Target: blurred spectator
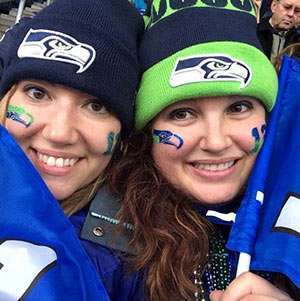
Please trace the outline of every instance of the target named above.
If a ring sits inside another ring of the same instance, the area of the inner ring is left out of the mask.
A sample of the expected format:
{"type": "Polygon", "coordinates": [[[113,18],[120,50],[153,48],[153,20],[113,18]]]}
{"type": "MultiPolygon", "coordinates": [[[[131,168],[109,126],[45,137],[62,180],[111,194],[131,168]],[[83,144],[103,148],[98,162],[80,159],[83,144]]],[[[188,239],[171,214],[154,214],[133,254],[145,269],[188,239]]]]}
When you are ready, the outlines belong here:
{"type": "Polygon", "coordinates": [[[261,22],[258,24],[257,33],[262,46],[265,53],[270,59],[273,63],[278,54],[288,45],[295,42],[298,38],[299,33],[296,30],[296,26],[300,21],[300,0],[273,0],[270,6],[272,14],[270,17],[263,18],[261,22]]]}
{"type": "Polygon", "coordinates": [[[255,7],[256,11],[257,22],[259,23],[260,19],[260,10],[262,2],[261,0],[253,0],[253,3],[255,7]]]}

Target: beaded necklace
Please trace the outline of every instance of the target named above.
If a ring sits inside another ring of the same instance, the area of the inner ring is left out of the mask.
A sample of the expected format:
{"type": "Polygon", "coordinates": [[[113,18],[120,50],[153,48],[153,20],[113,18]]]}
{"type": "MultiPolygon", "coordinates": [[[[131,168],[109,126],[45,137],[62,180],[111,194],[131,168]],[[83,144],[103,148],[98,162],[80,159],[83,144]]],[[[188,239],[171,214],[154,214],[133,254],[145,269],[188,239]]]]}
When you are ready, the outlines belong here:
{"type": "MultiPolygon", "coordinates": [[[[194,272],[194,283],[197,288],[197,290],[194,295],[195,297],[195,301],[210,301],[209,294],[214,290],[225,290],[235,276],[234,274],[235,272],[232,267],[232,261],[230,260],[228,251],[225,248],[226,241],[222,235],[219,233],[210,238],[210,247],[208,256],[208,262],[204,269],[200,265],[194,272]]],[[[260,276],[272,283],[273,279],[272,274],[267,272],[261,271],[256,271],[255,273],[260,276]]]]}
{"type": "Polygon", "coordinates": [[[229,255],[224,246],[226,242],[221,234],[216,234],[210,238],[210,245],[208,257],[208,262],[204,269],[200,265],[194,272],[194,282],[198,290],[195,293],[195,301],[209,301],[209,293],[214,290],[224,290],[228,286],[231,281],[233,277],[232,265],[229,259],[229,255]]]}

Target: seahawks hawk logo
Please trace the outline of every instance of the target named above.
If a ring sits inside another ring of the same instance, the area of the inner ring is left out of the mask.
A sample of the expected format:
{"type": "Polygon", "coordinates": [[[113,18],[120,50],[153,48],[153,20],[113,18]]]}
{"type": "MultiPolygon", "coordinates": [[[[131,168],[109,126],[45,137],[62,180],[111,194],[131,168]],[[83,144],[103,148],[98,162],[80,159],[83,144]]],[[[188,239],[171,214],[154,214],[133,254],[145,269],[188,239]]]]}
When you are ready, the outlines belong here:
{"type": "Polygon", "coordinates": [[[240,82],[240,87],[245,88],[251,80],[251,69],[244,63],[240,61],[236,60],[229,56],[225,55],[211,55],[209,56],[203,56],[191,57],[183,59],[179,59],[176,63],[175,67],[171,75],[170,81],[171,87],[176,87],[184,84],[200,82],[213,81],[236,81],[240,82]]]}
{"type": "Polygon", "coordinates": [[[57,61],[73,64],[79,66],[79,68],[76,73],[81,73],[88,69],[93,62],[96,56],[96,50],[90,45],[78,42],[77,40],[70,36],[60,32],[40,29],[36,30],[30,29],[18,49],[18,58],[34,58],[57,61]]]}
{"type": "Polygon", "coordinates": [[[183,145],[183,140],[179,135],[175,134],[170,131],[166,130],[161,130],[153,129],[152,134],[153,134],[154,142],[166,144],[174,146],[178,149],[183,145]]]}

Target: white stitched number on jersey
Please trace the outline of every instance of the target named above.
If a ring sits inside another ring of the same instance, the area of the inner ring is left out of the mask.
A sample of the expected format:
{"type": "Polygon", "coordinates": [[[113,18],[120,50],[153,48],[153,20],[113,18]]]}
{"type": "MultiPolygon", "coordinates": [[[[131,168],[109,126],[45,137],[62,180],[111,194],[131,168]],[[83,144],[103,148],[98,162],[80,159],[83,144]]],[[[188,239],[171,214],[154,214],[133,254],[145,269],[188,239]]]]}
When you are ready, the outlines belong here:
{"type": "Polygon", "coordinates": [[[47,272],[51,265],[55,264],[57,257],[54,250],[46,246],[39,246],[28,242],[15,240],[6,240],[0,246],[0,301],[19,301],[25,294],[37,277],[40,277],[47,272]]]}
{"type": "Polygon", "coordinates": [[[299,195],[294,194],[291,193],[287,196],[287,200],[286,200],[276,221],[274,226],[274,230],[285,232],[296,235],[296,236],[300,236],[300,221],[299,217],[300,207],[300,199],[299,195]]]}

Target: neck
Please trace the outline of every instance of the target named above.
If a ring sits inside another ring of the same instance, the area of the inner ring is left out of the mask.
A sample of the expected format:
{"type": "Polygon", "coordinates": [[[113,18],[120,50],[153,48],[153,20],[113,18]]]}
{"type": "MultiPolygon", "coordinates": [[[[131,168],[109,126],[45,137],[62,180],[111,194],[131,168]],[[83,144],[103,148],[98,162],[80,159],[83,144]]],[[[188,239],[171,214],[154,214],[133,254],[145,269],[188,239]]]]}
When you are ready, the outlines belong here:
{"type": "Polygon", "coordinates": [[[269,22],[271,26],[275,31],[283,33],[287,31],[286,29],[283,29],[277,26],[279,25],[273,22],[275,21],[272,20],[272,16],[269,20],[269,22]]]}

